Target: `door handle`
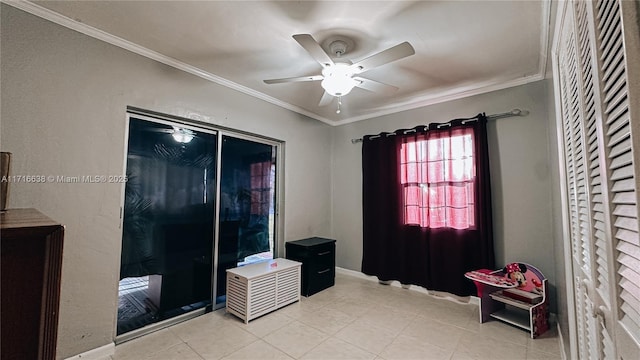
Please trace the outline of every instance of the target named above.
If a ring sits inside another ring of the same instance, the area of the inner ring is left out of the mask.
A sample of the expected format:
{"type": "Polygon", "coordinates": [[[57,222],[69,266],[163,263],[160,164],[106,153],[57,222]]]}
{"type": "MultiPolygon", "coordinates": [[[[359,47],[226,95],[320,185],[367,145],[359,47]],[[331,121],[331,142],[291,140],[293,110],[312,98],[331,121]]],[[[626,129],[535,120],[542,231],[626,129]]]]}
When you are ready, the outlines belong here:
{"type": "Polygon", "coordinates": [[[331,253],[331,251],[326,251],[324,252],[319,253],[316,255],[321,256],[326,255],[331,253]]]}
{"type": "Polygon", "coordinates": [[[330,268],[320,271],[316,272],[319,274],[322,274],[330,271],[330,268]]]}

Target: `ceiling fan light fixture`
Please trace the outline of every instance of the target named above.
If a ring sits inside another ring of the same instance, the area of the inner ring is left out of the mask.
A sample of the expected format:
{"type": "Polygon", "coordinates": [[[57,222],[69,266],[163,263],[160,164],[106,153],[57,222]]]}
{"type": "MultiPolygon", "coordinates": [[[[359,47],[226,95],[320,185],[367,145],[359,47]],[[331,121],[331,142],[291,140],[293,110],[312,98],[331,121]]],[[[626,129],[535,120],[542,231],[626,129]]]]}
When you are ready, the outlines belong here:
{"type": "Polygon", "coordinates": [[[341,63],[337,63],[334,65],[323,69],[322,74],[324,78],[321,83],[321,85],[326,92],[334,96],[343,96],[348,94],[358,83],[358,81],[352,78],[353,74],[349,64],[341,63]]]}
{"type": "Polygon", "coordinates": [[[172,136],[174,140],[180,143],[186,144],[192,141],[195,135],[196,134],[192,131],[187,129],[182,128],[174,127],[174,132],[173,130],[172,136]]]}

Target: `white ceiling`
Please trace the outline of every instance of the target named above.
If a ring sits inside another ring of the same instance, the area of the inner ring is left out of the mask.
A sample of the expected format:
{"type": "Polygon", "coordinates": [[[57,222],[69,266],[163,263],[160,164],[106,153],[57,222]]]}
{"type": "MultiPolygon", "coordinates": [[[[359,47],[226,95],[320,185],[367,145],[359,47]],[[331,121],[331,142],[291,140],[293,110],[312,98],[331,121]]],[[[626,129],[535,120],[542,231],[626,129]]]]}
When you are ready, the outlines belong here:
{"type": "Polygon", "coordinates": [[[539,80],[545,76],[550,7],[550,1],[478,1],[40,1],[12,5],[128,49],[327,123],[337,125],[539,80]],[[310,34],[323,46],[335,36],[348,36],[355,44],[344,57],[356,61],[408,40],[417,54],[365,72],[362,76],[398,87],[394,95],[383,95],[356,88],[343,99],[342,113],[336,114],[337,100],[324,107],[317,106],[323,92],[319,82],[290,83],[267,85],[262,80],[319,74],[322,67],[292,38],[293,34],[310,34]]]}

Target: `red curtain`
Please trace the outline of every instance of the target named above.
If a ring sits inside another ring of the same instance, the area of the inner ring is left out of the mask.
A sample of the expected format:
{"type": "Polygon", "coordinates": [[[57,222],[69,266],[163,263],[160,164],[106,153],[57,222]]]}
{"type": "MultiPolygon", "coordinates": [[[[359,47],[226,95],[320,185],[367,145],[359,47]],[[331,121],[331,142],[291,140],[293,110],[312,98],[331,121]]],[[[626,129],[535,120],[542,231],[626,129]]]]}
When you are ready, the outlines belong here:
{"type": "Polygon", "coordinates": [[[397,280],[404,284],[413,284],[462,296],[474,294],[475,290],[472,283],[464,278],[464,273],[471,270],[494,267],[493,237],[491,219],[491,196],[486,128],[486,117],[478,114],[478,118],[454,120],[446,124],[434,124],[372,136],[365,136],[363,140],[363,253],[362,272],[376,276],[381,280],[397,280]]]}

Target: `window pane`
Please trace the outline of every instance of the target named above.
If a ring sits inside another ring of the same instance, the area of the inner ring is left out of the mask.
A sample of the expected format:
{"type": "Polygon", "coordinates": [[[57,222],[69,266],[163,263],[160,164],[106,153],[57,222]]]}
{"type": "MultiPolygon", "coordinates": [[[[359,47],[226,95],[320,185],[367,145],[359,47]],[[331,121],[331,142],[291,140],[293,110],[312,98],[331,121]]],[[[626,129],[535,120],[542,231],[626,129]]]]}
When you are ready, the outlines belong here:
{"type": "Polygon", "coordinates": [[[450,227],[462,229],[473,225],[475,213],[474,204],[474,192],[475,168],[472,129],[456,129],[451,131],[451,136],[440,134],[430,134],[432,138],[403,144],[401,150],[401,184],[413,184],[404,188],[404,198],[406,209],[405,223],[418,224],[424,227],[450,227]]]}

